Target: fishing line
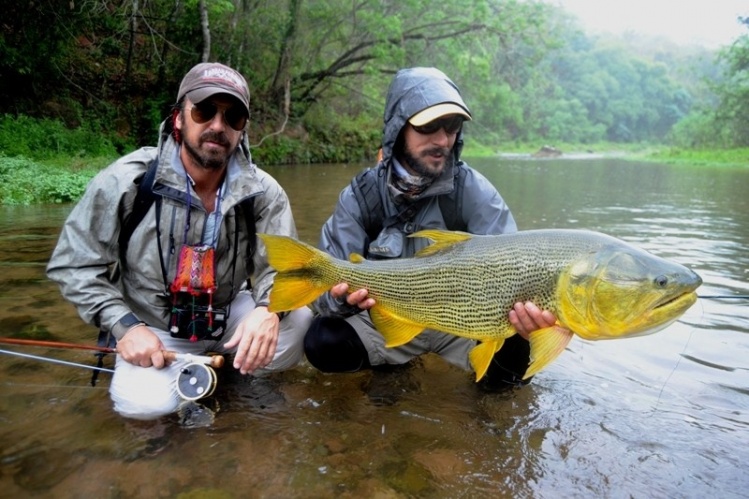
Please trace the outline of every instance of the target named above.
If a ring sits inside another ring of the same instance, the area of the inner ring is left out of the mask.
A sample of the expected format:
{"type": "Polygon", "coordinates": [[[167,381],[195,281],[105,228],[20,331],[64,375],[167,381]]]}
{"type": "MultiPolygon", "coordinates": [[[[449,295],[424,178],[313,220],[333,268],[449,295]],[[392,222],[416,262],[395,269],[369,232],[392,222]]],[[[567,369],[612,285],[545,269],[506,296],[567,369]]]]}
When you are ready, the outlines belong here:
{"type": "Polygon", "coordinates": [[[0,349],[0,353],[12,355],[25,358],[59,364],[76,367],[79,367],[96,370],[107,372],[114,373],[113,369],[104,368],[83,364],[39,356],[17,352],[0,349]]]}
{"type": "Polygon", "coordinates": [[[701,296],[701,295],[697,297],[703,299],[749,299],[749,295],[707,295],[701,296]]]}
{"type": "Polygon", "coordinates": [[[84,390],[101,389],[107,390],[108,388],[106,386],[102,387],[98,386],[93,387],[89,386],[84,386],[61,384],[35,383],[26,383],[6,382],[2,382],[0,386],[16,387],[29,388],[49,388],[62,389],[60,388],[69,389],[80,389],[84,390]]]}
{"type": "MultiPolygon", "coordinates": [[[[688,338],[677,360],[677,362],[664,381],[658,395],[656,403],[653,409],[656,410],[666,386],[675,372],[678,368],[682,359],[683,359],[687,349],[691,341],[693,335],[696,328],[693,325],[690,329],[688,338]]],[[[699,323],[702,323],[705,313],[704,307],[700,302],[700,308],[701,312],[699,318],[699,323]]],[[[699,297],[702,298],[733,298],[734,296],[717,296],[711,296],[699,297]]]]}

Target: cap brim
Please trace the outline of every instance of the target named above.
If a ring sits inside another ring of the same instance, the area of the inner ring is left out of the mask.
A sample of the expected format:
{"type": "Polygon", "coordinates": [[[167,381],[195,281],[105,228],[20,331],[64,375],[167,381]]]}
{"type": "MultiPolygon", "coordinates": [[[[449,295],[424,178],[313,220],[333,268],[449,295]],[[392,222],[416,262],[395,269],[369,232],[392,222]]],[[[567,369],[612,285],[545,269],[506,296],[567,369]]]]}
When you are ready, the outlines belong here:
{"type": "Polygon", "coordinates": [[[249,108],[243,96],[238,92],[232,91],[228,89],[220,87],[209,86],[207,87],[199,88],[186,93],[186,95],[193,103],[197,104],[214,95],[221,94],[225,94],[236,98],[243,106],[246,110],[249,117],[249,108]]]}
{"type": "Polygon", "coordinates": [[[441,117],[449,115],[461,115],[467,120],[471,120],[471,116],[463,107],[453,103],[442,103],[426,108],[413,116],[407,121],[415,126],[422,126],[441,117]]]}

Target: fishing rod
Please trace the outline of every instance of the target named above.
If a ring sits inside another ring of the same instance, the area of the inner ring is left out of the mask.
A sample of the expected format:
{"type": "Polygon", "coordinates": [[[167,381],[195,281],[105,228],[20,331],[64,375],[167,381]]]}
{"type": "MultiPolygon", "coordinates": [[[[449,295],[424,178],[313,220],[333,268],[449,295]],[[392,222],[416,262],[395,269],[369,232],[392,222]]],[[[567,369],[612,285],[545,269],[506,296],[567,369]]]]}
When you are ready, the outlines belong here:
{"type": "MultiPolygon", "coordinates": [[[[21,339],[14,338],[0,337],[0,343],[40,347],[61,348],[90,350],[105,353],[118,353],[115,348],[53,341],[21,339]]],[[[220,355],[206,356],[196,355],[188,353],[186,354],[170,351],[162,351],[164,357],[167,362],[179,361],[194,362],[201,363],[216,368],[221,368],[224,363],[224,357],[220,355]]],[[[0,353],[8,353],[8,351],[0,350],[0,353]]]]}

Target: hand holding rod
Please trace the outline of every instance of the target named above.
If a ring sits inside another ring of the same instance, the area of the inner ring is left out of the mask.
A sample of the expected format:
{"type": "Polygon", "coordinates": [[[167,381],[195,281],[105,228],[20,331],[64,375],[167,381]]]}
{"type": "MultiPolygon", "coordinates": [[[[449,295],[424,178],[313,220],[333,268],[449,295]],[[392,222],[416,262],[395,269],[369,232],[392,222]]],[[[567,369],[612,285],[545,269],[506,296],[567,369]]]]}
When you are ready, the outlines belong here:
{"type": "MultiPolygon", "coordinates": [[[[20,339],[0,337],[0,343],[44,347],[59,348],[80,349],[97,351],[107,353],[117,353],[116,349],[108,347],[103,347],[53,341],[20,339]]],[[[163,351],[166,362],[172,362],[178,360],[184,360],[188,362],[196,362],[205,364],[218,369],[224,365],[224,357],[220,355],[206,356],[179,353],[171,351],[163,351]]]]}

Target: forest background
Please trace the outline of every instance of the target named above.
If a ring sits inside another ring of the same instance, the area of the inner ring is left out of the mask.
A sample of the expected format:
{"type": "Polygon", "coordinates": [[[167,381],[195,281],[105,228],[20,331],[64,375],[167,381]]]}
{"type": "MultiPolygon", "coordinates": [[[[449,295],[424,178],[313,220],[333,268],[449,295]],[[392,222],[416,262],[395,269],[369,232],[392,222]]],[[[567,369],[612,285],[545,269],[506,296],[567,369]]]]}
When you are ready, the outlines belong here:
{"type": "Polygon", "coordinates": [[[247,77],[252,96],[249,134],[253,157],[258,164],[355,162],[373,159],[380,144],[385,93],[395,71],[406,66],[436,66],[458,83],[475,119],[467,125],[467,154],[496,154],[500,151],[532,151],[548,143],[564,150],[602,151],[617,148],[654,154],[661,157],[749,164],[749,16],[736,19],[748,30],[730,45],[719,49],[678,45],[663,39],[634,35],[588,35],[577,19],[559,6],[531,0],[443,0],[438,3],[411,0],[3,0],[0,33],[0,205],[76,200],[92,175],[116,157],[144,145],[155,145],[159,123],[168,115],[183,75],[198,61],[220,61],[237,69],[247,77]]]}

